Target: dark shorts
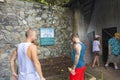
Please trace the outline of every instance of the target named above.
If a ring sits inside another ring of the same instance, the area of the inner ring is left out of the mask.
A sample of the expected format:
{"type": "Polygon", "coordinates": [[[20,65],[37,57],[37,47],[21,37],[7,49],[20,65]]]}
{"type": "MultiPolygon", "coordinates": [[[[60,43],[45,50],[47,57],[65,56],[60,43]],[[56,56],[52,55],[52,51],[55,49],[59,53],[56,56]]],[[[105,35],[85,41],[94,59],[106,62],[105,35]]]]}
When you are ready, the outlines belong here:
{"type": "Polygon", "coordinates": [[[93,51],[94,55],[99,55],[99,52],[101,51],[94,51],[94,53],[93,51]]]}

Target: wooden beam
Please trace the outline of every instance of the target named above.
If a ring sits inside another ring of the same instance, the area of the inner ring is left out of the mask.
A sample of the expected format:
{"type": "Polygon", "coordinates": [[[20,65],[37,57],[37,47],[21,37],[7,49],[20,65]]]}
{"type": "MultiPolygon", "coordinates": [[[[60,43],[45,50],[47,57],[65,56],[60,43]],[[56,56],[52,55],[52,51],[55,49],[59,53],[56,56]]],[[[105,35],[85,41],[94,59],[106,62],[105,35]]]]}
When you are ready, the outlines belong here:
{"type": "Polygon", "coordinates": [[[74,13],[74,33],[78,33],[79,21],[79,15],[80,17],[79,12],[79,10],[76,10],[74,13]]]}
{"type": "Polygon", "coordinates": [[[93,4],[94,2],[94,0],[90,0],[90,1],[85,2],[82,4],[80,5],[84,7],[90,4],[93,4]]]}

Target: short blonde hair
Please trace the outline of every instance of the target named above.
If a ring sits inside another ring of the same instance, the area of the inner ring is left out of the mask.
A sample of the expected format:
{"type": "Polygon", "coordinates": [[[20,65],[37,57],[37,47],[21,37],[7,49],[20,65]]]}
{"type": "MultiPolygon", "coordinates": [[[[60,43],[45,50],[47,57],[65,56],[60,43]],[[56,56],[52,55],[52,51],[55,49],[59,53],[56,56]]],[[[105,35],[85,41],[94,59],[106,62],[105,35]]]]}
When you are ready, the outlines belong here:
{"type": "Polygon", "coordinates": [[[120,33],[115,33],[114,36],[116,37],[120,37],[120,33]]]}
{"type": "Polygon", "coordinates": [[[34,32],[34,30],[30,28],[31,29],[27,30],[25,34],[26,38],[34,32]]]}

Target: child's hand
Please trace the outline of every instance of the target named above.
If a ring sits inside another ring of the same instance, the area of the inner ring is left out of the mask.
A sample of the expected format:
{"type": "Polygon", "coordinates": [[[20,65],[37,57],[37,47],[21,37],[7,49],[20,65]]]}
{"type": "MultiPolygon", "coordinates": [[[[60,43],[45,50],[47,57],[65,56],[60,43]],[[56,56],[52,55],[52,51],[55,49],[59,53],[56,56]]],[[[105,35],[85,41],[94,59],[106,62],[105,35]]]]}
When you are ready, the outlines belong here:
{"type": "Polygon", "coordinates": [[[68,68],[68,69],[72,75],[75,75],[75,70],[69,67],[68,68]]]}
{"type": "Polygon", "coordinates": [[[13,75],[12,73],[12,80],[18,80],[18,75],[14,73],[13,75]]]}
{"type": "Polygon", "coordinates": [[[72,75],[75,75],[75,70],[72,69],[70,72],[72,75]]]}

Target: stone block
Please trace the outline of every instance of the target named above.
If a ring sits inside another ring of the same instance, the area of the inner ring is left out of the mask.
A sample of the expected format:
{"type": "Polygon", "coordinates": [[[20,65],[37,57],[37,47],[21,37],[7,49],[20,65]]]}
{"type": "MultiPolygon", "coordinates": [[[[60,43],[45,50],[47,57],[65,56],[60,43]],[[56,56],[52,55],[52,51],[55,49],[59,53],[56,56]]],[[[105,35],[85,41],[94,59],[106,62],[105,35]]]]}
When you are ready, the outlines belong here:
{"type": "Polygon", "coordinates": [[[44,19],[47,19],[48,17],[47,13],[44,13],[40,16],[44,19]]]}
{"type": "Polygon", "coordinates": [[[21,26],[14,26],[14,29],[18,31],[20,28],[21,30],[21,26]]]}
{"type": "Polygon", "coordinates": [[[25,2],[23,1],[15,0],[14,3],[15,6],[19,6],[24,7],[25,6],[25,2]]]}
{"type": "Polygon", "coordinates": [[[6,11],[11,13],[12,12],[13,12],[12,8],[8,7],[7,9],[6,7],[6,11]]]}
{"type": "Polygon", "coordinates": [[[44,6],[41,8],[46,9],[50,8],[48,7],[50,6],[44,6]]]}
{"type": "Polygon", "coordinates": [[[53,19],[52,18],[48,18],[46,21],[47,24],[52,24],[53,23],[53,19]]]}
{"type": "Polygon", "coordinates": [[[41,20],[41,17],[36,17],[36,20],[39,21],[41,20]]]}
{"type": "Polygon", "coordinates": [[[32,9],[33,8],[33,4],[35,3],[29,2],[25,2],[25,5],[27,9],[32,9]]]}
{"type": "Polygon", "coordinates": [[[4,54],[1,54],[0,58],[3,59],[7,57],[9,55],[6,53],[2,53],[4,54]]]}
{"type": "Polygon", "coordinates": [[[25,18],[25,13],[22,11],[20,11],[20,17],[25,18]]]}
{"type": "Polygon", "coordinates": [[[0,54],[2,52],[2,48],[0,48],[0,54]]]}
{"type": "Polygon", "coordinates": [[[6,30],[10,31],[14,30],[14,27],[12,26],[6,26],[6,28],[5,26],[6,30]]]}
{"type": "Polygon", "coordinates": [[[0,34],[0,40],[3,39],[4,39],[4,35],[2,34],[0,34]]]}
{"type": "Polygon", "coordinates": [[[24,13],[31,15],[29,14],[33,14],[37,12],[33,9],[31,9],[27,12],[24,13]]]}
{"type": "Polygon", "coordinates": [[[35,3],[33,6],[34,9],[39,9],[43,7],[39,4],[39,3],[35,3]]]}
{"type": "Polygon", "coordinates": [[[12,41],[13,40],[11,36],[11,33],[10,32],[6,30],[2,30],[2,31],[4,34],[4,40],[8,42],[12,41]]]}

